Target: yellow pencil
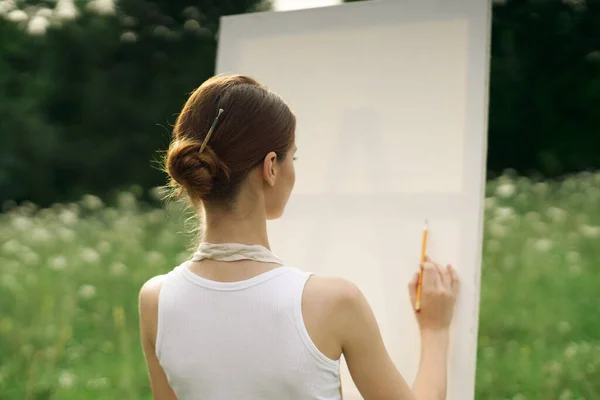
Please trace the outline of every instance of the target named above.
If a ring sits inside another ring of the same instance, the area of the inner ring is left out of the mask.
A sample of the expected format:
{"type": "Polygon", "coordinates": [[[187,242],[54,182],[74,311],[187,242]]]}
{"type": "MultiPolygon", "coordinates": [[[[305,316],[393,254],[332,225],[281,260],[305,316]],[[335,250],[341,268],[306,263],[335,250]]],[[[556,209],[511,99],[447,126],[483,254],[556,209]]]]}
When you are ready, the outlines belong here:
{"type": "Polygon", "coordinates": [[[417,287],[417,292],[415,304],[415,311],[420,313],[421,307],[422,286],[423,274],[423,270],[422,263],[424,263],[426,258],[426,251],[428,235],[428,222],[426,219],[422,237],[421,259],[421,263],[417,287]]]}

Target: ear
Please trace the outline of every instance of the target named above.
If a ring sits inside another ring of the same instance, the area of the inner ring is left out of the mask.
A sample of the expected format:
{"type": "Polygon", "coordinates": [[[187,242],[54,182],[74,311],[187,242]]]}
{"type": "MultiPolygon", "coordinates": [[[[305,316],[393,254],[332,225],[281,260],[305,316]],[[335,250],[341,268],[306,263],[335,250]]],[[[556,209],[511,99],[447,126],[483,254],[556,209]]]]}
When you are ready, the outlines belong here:
{"type": "Polygon", "coordinates": [[[265,158],[263,162],[263,180],[272,187],[275,185],[277,174],[277,156],[275,152],[270,152],[265,158]]]}

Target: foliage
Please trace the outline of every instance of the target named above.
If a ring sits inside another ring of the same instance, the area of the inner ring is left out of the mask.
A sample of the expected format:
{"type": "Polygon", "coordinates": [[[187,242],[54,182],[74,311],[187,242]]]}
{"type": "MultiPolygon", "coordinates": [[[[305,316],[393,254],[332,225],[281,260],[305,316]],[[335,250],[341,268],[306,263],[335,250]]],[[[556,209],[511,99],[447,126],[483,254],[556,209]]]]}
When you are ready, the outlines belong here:
{"type": "MultiPolygon", "coordinates": [[[[186,99],[186,95],[214,72],[219,16],[246,12],[264,4],[258,0],[201,1],[167,0],[159,1],[121,0],[117,14],[101,15],[81,8],[79,18],[63,20],[55,18],[43,35],[28,33],[18,24],[0,17],[0,202],[7,200],[30,200],[43,205],[80,196],[88,192],[103,194],[120,185],[137,183],[145,187],[151,187],[161,183],[164,177],[151,163],[158,158],[157,150],[166,148],[174,116],[186,99]]],[[[35,8],[30,11],[30,24],[41,8],[35,8]]]]}
{"type": "MultiPolygon", "coordinates": [[[[167,148],[171,124],[189,92],[213,73],[220,15],[241,13],[268,6],[268,2],[256,0],[199,1],[185,0],[121,0],[116,8],[109,0],[78,1],[79,9],[69,9],[74,0],[43,0],[19,2],[26,12],[6,11],[15,0],[0,0],[0,203],[8,199],[19,201],[30,200],[42,205],[79,198],[83,193],[94,193],[103,197],[115,188],[136,183],[148,188],[163,183],[164,177],[156,168],[157,150],[167,148]]],[[[494,2],[490,94],[488,169],[493,177],[509,166],[526,175],[534,171],[550,176],[600,167],[600,135],[596,134],[600,121],[600,10],[600,0],[541,1],[537,0],[505,0],[494,2]]]]}
{"type": "MultiPolygon", "coordinates": [[[[138,335],[137,312],[137,294],[143,282],[152,276],[166,272],[190,255],[185,249],[191,237],[184,233],[184,216],[177,203],[160,209],[139,202],[140,188],[118,195],[115,201],[105,205],[98,197],[86,195],[77,203],[58,204],[44,210],[28,203],[0,214],[0,302],[3,310],[0,317],[0,399],[151,399],[150,391],[138,335]]],[[[600,397],[600,321],[594,317],[600,305],[597,289],[600,284],[600,274],[596,264],[600,254],[597,244],[600,237],[600,174],[581,174],[559,182],[535,182],[526,178],[505,176],[490,182],[487,189],[483,273],[481,292],[480,329],[476,392],[479,399],[538,399],[543,400],[592,399],[600,397]]]]}

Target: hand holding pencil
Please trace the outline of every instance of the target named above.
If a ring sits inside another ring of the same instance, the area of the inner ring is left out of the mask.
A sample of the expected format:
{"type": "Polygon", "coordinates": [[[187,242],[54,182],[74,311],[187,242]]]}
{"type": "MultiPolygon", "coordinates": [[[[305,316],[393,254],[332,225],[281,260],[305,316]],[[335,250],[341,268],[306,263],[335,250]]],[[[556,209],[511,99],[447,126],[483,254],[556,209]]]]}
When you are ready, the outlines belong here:
{"type": "Polygon", "coordinates": [[[455,269],[450,265],[443,266],[433,261],[426,256],[427,227],[426,225],[423,235],[423,240],[420,269],[414,276],[409,285],[409,290],[411,301],[414,306],[419,324],[421,329],[441,329],[448,328],[451,322],[453,315],[455,302],[459,289],[459,282],[458,275],[455,269]]]}

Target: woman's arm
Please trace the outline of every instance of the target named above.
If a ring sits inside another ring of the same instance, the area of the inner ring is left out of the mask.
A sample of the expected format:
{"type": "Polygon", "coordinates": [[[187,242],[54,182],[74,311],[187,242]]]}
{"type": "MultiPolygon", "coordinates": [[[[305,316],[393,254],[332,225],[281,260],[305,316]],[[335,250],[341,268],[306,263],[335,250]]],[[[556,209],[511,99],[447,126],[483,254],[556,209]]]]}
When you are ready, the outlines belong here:
{"type": "Polygon", "coordinates": [[[421,351],[419,371],[415,379],[413,386],[413,391],[417,399],[446,399],[447,360],[449,339],[449,330],[442,330],[440,331],[429,331],[421,333],[421,351]]]}
{"type": "MultiPolygon", "coordinates": [[[[427,261],[424,265],[422,308],[417,317],[421,331],[421,358],[419,370],[412,391],[393,363],[384,345],[380,331],[371,308],[364,296],[357,287],[347,281],[340,297],[340,316],[338,320],[342,342],[343,353],[356,386],[365,400],[442,400],[446,398],[446,371],[448,343],[448,329],[452,316],[452,310],[457,291],[458,281],[454,270],[450,267],[442,267],[427,261]]],[[[413,279],[409,286],[413,303],[417,280],[413,279]]]]}
{"type": "Polygon", "coordinates": [[[173,390],[170,386],[156,355],[155,347],[158,322],[158,300],[160,291],[162,284],[162,276],[157,276],[144,284],[140,292],[139,301],[140,325],[140,330],[142,345],[146,360],[149,373],[151,386],[153,394],[155,400],[178,400],[173,390]]]}

